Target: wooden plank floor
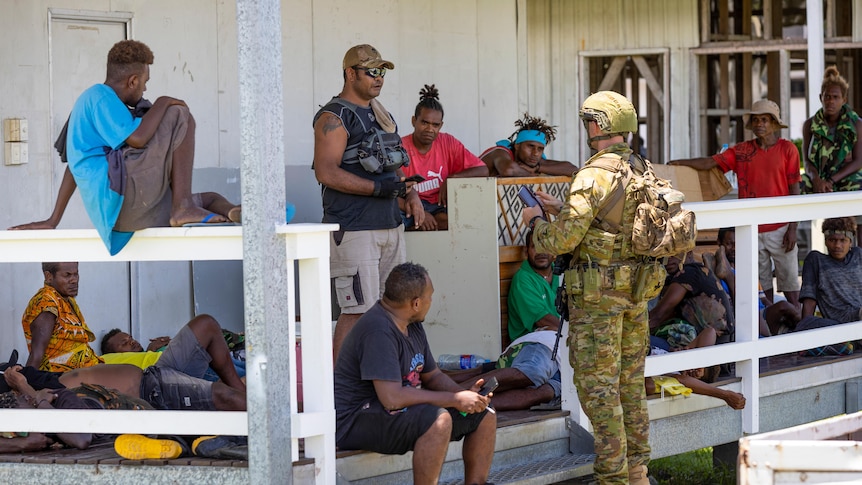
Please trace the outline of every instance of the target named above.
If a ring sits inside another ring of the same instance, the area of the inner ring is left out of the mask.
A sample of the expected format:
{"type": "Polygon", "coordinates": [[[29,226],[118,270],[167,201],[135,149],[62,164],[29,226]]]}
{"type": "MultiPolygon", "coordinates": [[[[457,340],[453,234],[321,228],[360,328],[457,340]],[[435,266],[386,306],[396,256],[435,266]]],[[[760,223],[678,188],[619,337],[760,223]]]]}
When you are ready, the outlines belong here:
{"type": "Polygon", "coordinates": [[[248,462],[240,460],[217,460],[199,457],[188,457],[169,460],[125,460],[114,451],[113,444],[113,439],[107,439],[92,445],[87,450],[80,450],[68,448],[55,448],[34,452],[0,454],[0,463],[66,464],[94,464],[144,466],[163,466],[167,465],[180,466],[208,466],[247,467],[248,462]]]}

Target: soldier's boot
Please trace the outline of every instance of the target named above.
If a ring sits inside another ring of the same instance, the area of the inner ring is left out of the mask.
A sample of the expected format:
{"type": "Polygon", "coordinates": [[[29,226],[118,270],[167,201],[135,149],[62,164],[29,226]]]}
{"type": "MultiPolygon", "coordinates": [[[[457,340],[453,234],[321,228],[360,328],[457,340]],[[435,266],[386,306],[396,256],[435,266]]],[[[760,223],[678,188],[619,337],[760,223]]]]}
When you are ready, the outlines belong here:
{"type": "Polygon", "coordinates": [[[650,481],[648,477],[648,467],[644,465],[640,465],[629,469],[629,475],[628,473],[629,481],[629,485],[650,485],[650,481]]]}

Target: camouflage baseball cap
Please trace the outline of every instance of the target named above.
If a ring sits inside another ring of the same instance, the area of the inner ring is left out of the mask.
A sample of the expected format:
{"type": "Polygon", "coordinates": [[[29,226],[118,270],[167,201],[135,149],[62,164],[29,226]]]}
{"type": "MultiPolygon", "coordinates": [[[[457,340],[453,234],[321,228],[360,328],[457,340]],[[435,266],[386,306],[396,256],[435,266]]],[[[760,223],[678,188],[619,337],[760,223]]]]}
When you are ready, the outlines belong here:
{"type": "Polygon", "coordinates": [[[352,67],[377,68],[382,67],[388,69],[394,69],[395,65],[391,61],[383,60],[381,55],[377,49],[370,45],[366,44],[351,47],[346,53],[343,60],[343,70],[352,67]]]}
{"type": "Polygon", "coordinates": [[[603,133],[612,134],[636,132],[638,128],[637,114],[632,104],[624,95],[611,91],[600,91],[588,97],[582,105],[579,115],[583,120],[595,121],[603,133]]]}

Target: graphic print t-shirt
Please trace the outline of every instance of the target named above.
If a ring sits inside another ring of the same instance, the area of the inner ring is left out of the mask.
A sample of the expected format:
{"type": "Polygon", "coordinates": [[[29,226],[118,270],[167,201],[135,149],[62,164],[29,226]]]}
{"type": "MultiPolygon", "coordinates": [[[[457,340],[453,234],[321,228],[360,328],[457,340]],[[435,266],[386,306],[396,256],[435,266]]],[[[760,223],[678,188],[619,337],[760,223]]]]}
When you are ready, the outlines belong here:
{"type": "Polygon", "coordinates": [[[355,415],[370,402],[378,400],[373,384],[373,380],[379,380],[400,382],[404,386],[421,387],[420,375],[433,370],[437,367],[421,323],[413,323],[408,328],[408,336],[403,334],[379,302],[360,318],[345,340],[336,363],[334,374],[334,388],[336,412],[336,441],[341,440],[352,425],[355,415]]]}

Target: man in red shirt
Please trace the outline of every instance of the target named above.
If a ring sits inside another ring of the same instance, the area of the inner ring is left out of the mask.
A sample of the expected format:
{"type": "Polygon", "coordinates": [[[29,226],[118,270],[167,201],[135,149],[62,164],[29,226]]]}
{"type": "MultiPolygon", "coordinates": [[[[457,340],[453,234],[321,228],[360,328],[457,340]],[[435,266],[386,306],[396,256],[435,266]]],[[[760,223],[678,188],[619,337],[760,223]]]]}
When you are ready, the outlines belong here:
{"type": "Polygon", "coordinates": [[[443,125],[443,108],[439,100],[439,92],[434,85],[426,85],[420,92],[420,101],[411,120],[415,132],[402,138],[402,143],[409,156],[410,164],[401,168],[406,176],[420,175],[426,179],[412,188],[418,192],[426,213],[422,224],[415,224],[412,217],[404,216],[405,230],[420,230],[427,231],[448,229],[447,200],[447,178],[488,177],[488,170],[484,163],[469,151],[454,136],[440,132],[443,125]]]}
{"type": "MultiPolygon", "coordinates": [[[[750,112],[743,116],[746,129],[752,130],[756,138],[740,143],[721,153],[709,157],[670,161],[670,164],[687,165],[702,171],[717,166],[724,172],[733,171],[737,174],[739,198],[758,198],[801,194],[799,184],[801,179],[798,149],[792,142],[780,138],[779,129],[788,127],[781,121],[779,108],[773,101],[761,100],[754,103],[750,112]]],[[[758,227],[759,253],[759,280],[768,301],[773,302],[772,268],[774,264],[778,290],[782,292],[790,303],[799,308],[799,266],[796,241],[797,222],[764,224],[758,227]]]]}

